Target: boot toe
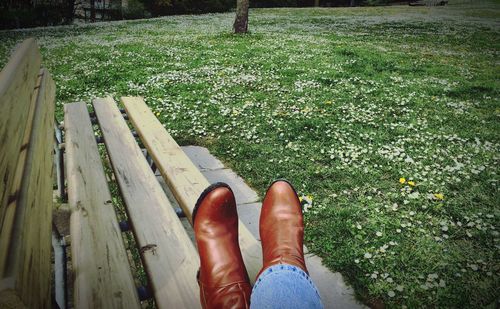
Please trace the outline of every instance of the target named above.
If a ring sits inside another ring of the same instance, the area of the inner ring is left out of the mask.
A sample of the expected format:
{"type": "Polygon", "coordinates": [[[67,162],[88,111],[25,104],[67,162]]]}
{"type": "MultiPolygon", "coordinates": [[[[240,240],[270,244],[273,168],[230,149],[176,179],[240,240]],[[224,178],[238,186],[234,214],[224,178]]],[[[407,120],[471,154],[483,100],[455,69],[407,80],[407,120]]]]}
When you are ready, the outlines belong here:
{"type": "Polygon", "coordinates": [[[301,213],[301,205],[296,192],[292,185],[288,182],[284,180],[278,180],[271,185],[267,191],[263,203],[263,207],[269,206],[273,205],[273,208],[283,210],[280,208],[285,208],[292,207],[292,211],[301,213]]]}
{"type": "Polygon", "coordinates": [[[288,181],[284,180],[278,180],[273,183],[272,183],[267,192],[267,194],[271,193],[276,194],[285,194],[283,195],[291,194],[296,196],[297,195],[295,190],[291,184],[288,181]]]}
{"type": "Polygon", "coordinates": [[[204,218],[198,220],[203,220],[208,218],[215,219],[221,215],[232,215],[232,209],[236,203],[235,202],[234,196],[232,191],[228,185],[224,183],[215,183],[204,190],[198,199],[193,210],[192,216],[193,226],[196,226],[196,218],[204,218]]]}

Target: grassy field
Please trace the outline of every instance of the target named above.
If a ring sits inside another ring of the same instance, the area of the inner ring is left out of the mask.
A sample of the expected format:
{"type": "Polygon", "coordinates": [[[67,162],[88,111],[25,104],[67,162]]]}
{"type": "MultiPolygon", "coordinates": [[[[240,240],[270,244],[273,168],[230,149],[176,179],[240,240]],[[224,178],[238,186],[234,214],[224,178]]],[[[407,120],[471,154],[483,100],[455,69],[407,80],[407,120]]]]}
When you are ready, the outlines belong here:
{"type": "Polygon", "coordinates": [[[499,183],[500,143],[500,35],[500,3],[481,1],[479,5],[452,5],[437,8],[407,7],[316,9],[271,9],[250,11],[250,35],[238,36],[230,34],[233,14],[170,17],[150,20],[0,32],[0,64],[4,64],[14,45],[25,37],[36,36],[41,46],[45,61],[57,84],[58,117],[65,102],[88,101],[97,96],[142,95],[161,121],[179,143],[203,145],[236,171],[262,194],[272,180],[283,177],[293,182],[300,194],[312,200],[306,211],[306,241],[309,248],[321,257],[328,267],[343,274],[365,303],[398,308],[432,307],[495,308],[500,298],[500,194],[499,183]]]}

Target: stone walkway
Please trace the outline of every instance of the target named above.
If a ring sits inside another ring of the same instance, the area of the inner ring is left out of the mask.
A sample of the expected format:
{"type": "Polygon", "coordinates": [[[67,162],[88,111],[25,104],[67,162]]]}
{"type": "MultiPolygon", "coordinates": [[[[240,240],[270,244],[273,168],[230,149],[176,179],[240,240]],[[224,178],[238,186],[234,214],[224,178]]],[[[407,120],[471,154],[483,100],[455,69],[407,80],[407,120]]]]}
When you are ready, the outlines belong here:
{"type": "MultiPolygon", "coordinates": [[[[260,240],[258,226],[261,205],[258,194],[248,186],[241,177],[240,177],[230,169],[225,168],[221,162],[209,153],[206,148],[195,146],[186,146],[182,148],[187,155],[200,170],[210,183],[219,182],[224,182],[230,185],[235,195],[240,219],[257,239],[260,240]]],[[[318,287],[325,308],[366,308],[355,299],[353,290],[345,284],[341,274],[332,272],[322,265],[320,258],[311,254],[306,254],[306,264],[312,279],[318,287]]],[[[178,207],[176,202],[161,176],[157,174],[160,182],[166,191],[174,207],[178,207]]],[[[182,219],[183,223],[191,238],[194,242],[194,237],[192,229],[187,219],[182,219]]]]}

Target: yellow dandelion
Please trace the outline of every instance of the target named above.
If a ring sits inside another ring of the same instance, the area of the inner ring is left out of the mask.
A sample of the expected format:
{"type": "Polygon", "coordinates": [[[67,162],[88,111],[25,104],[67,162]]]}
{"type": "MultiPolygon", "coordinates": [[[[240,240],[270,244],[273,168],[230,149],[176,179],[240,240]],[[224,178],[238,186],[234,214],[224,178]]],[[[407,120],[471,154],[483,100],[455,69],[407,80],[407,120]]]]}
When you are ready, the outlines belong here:
{"type": "Polygon", "coordinates": [[[399,181],[402,185],[403,184],[406,182],[406,179],[402,177],[402,178],[399,179],[399,181]]]}
{"type": "Polygon", "coordinates": [[[325,104],[330,105],[328,104],[332,104],[332,101],[326,101],[325,104]]]}
{"type": "Polygon", "coordinates": [[[414,186],[416,185],[416,183],[412,181],[408,181],[407,183],[409,184],[407,185],[414,186]]]}
{"type": "Polygon", "coordinates": [[[444,200],[444,195],[440,193],[435,193],[434,196],[437,200],[444,200]]]}

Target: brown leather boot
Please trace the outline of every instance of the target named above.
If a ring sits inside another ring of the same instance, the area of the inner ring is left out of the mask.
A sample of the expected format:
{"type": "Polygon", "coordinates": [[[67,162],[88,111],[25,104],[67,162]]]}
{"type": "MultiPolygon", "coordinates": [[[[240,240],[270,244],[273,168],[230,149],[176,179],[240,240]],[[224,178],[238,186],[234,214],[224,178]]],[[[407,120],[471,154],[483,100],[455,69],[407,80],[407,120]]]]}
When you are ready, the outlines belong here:
{"type": "Polygon", "coordinates": [[[235,199],[232,191],[226,183],[216,183],[207,188],[200,196],[193,211],[193,225],[200,258],[200,269],[198,273],[198,281],[200,288],[200,300],[203,308],[248,308],[250,299],[251,287],[238,242],[238,218],[235,199]]]}
{"type": "Polygon", "coordinates": [[[259,230],[263,252],[263,266],[257,277],[268,267],[278,264],[289,264],[298,267],[308,273],[305,263],[303,248],[303,239],[304,231],[302,209],[297,194],[291,184],[283,180],[277,180],[269,188],[264,199],[261,211],[259,226],[259,230]]]}

